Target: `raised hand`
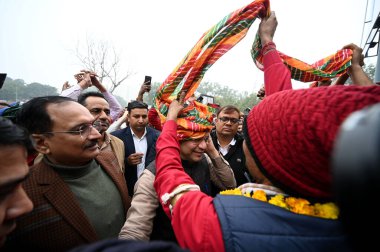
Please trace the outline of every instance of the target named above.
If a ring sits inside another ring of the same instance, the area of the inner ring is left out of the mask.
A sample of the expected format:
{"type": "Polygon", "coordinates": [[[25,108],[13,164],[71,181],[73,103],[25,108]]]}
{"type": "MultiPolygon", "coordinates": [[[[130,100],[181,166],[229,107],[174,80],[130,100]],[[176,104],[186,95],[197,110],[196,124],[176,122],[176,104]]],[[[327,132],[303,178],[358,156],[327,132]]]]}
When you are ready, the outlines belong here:
{"type": "Polygon", "coordinates": [[[141,86],[137,97],[136,100],[139,101],[143,102],[143,97],[144,93],[149,92],[150,92],[151,88],[151,85],[146,83],[150,83],[148,82],[144,83],[141,86]]]}
{"type": "Polygon", "coordinates": [[[352,43],[351,44],[344,46],[343,49],[351,49],[353,52],[351,63],[351,65],[347,72],[350,77],[351,77],[353,84],[354,85],[365,86],[374,85],[373,81],[367,75],[362,68],[364,64],[364,56],[362,53],[363,49],[352,43]]]}
{"type": "Polygon", "coordinates": [[[257,97],[261,100],[264,99],[265,95],[265,86],[263,85],[257,93],[257,97]]]}
{"type": "Polygon", "coordinates": [[[351,43],[343,47],[343,49],[351,49],[353,52],[351,63],[353,65],[359,65],[360,67],[364,66],[364,55],[362,53],[363,51],[364,50],[355,44],[351,43]]]}
{"type": "Polygon", "coordinates": [[[82,72],[73,76],[78,80],[78,84],[80,85],[82,89],[85,89],[92,86],[91,78],[89,73],[82,73],[82,72]]]}
{"type": "Polygon", "coordinates": [[[176,120],[180,111],[184,108],[184,99],[186,95],[186,91],[182,91],[177,99],[173,100],[170,105],[169,108],[167,116],[167,120],[176,120]]]}
{"type": "Polygon", "coordinates": [[[211,137],[209,136],[206,142],[207,146],[205,151],[209,157],[214,159],[219,156],[219,153],[217,149],[216,149],[211,137]]]}
{"type": "Polygon", "coordinates": [[[263,18],[259,26],[259,34],[261,41],[262,46],[263,46],[267,43],[273,41],[273,39],[276,29],[278,23],[277,22],[276,16],[274,11],[272,11],[269,17],[263,18]]]}
{"type": "Polygon", "coordinates": [[[71,86],[68,81],[64,81],[66,82],[62,85],[62,91],[63,91],[71,87],[71,86]]]}

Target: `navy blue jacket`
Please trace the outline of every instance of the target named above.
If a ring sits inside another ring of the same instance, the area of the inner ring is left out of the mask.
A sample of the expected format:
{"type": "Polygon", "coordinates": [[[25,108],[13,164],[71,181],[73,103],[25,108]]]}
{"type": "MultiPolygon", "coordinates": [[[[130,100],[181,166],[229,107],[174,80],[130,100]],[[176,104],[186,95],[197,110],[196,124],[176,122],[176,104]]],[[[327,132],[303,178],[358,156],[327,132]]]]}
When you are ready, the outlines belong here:
{"type": "MultiPolygon", "coordinates": [[[[114,135],[124,142],[125,150],[125,171],[124,175],[126,180],[129,194],[132,197],[134,193],[134,186],[137,180],[137,166],[135,165],[129,166],[127,160],[128,156],[136,152],[132,135],[130,127],[126,127],[126,128],[115,131],[110,134],[114,135]]],[[[156,142],[158,137],[161,132],[157,130],[150,127],[146,127],[147,132],[146,136],[147,140],[147,151],[145,159],[145,168],[155,159],[156,153],[156,142]]]]}
{"type": "Polygon", "coordinates": [[[343,233],[340,221],[308,216],[294,213],[271,204],[243,196],[223,195],[217,195],[213,201],[221,225],[226,252],[239,251],[309,251],[321,251],[325,252],[330,251],[351,251],[348,244],[346,237],[343,233]]]}

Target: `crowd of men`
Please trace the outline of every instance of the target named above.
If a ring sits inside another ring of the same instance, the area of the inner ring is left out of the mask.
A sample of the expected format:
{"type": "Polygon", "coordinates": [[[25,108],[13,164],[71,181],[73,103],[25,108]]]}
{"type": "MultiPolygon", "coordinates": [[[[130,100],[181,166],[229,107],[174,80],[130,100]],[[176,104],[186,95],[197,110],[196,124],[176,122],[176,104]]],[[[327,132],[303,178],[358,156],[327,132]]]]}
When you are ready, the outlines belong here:
{"type": "MultiPolygon", "coordinates": [[[[367,77],[362,68],[362,49],[352,44],[345,46],[354,52],[348,73],[354,84],[346,86],[341,83],[317,86],[293,91],[289,69],[282,62],[273,40],[278,21],[272,12],[269,17],[262,20],[259,28],[264,60],[265,83],[260,95],[263,100],[249,111],[247,116],[232,104],[222,106],[216,113],[204,112],[201,127],[198,119],[187,119],[189,127],[180,126],[178,122],[186,105],[201,111],[205,105],[195,100],[185,101],[186,92],[182,92],[170,105],[165,120],[158,129],[152,125],[161,122],[157,114],[143,102],[143,94],[151,90],[143,83],[137,98],[124,109],[99,81],[95,72],[84,70],[75,75],[78,83],[72,86],[66,85],[60,96],[45,96],[33,98],[22,105],[14,122],[0,116],[0,245],[4,251],[83,251],[97,251],[117,247],[132,250],[146,247],[152,251],[291,251],[352,251],[372,245],[367,240],[374,235],[362,235],[349,229],[340,214],[338,202],[334,193],[332,158],[334,151],[334,144],[345,121],[356,111],[361,111],[380,103],[380,87],[367,77]],[[89,86],[95,86],[99,91],[85,92],[89,86]]],[[[344,208],[343,214],[350,213],[344,208]]]]}

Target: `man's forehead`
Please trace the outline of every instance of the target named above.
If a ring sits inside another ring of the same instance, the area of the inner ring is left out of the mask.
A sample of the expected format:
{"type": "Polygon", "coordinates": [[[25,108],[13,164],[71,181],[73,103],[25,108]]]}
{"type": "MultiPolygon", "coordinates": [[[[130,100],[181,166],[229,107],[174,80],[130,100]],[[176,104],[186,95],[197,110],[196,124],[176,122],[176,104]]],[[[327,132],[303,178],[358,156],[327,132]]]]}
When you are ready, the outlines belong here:
{"type": "Polygon", "coordinates": [[[88,96],[86,100],[86,104],[89,105],[95,106],[96,105],[101,106],[99,105],[104,106],[108,106],[109,108],[109,104],[106,99],[105,99],[101,97],[93,96],[88,96]]]}
{"type": "Polygon", "coordinates": [[[108,103],[102,103],[104,104],[93,102],[95,103],[87,103],[86,106],[88,109],[99,109],[104,110],[102,109],[110,110],[110,107],[108,103]]]}
{"type": "Polygon", "coordinates": [[[55,122],[60,122],[64,121],[66,123],[85,123],[89,122],[93,120],[93,117],[87,108],[86,108],[80,104],[74,101],[70,101],[65,103],[57,104],[52,104],[48,105],[47,110],[47,111],[54,125],[55,122]]]}
{"type": "Polygon", "coordinates": [[[240,118],[240,114],[236,111],[232,110],[234,111],[221,111],[219,115],[219,117],[225,116],[234,117],[236,116],[236,118],[240,118]]]}
{"type": "Polygon", "coordinates": [[[147,115],[148,113],[147,109],[143,108],[135,108],[130,111],[130,115],[147,115]]]}

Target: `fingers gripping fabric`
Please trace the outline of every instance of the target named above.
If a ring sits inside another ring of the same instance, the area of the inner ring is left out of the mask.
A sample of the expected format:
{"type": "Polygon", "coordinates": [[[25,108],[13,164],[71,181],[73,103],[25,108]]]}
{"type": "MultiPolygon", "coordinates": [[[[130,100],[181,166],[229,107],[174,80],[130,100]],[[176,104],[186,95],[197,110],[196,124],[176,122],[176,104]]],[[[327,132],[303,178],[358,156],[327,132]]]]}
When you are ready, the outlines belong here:
{"type": "MultiPolygon", "coordinates": [[[[352,49],[342,49],[335,53],[316,62],[312,64],[308,64],[300,60],[293,58],[282,53],[278,51],[279,54],[283,62],[290,70],[291,74],[291,78],[303,82],[308,82],[326,80],[340,76],[346,72],[347,68],[351,66],[352,53],[352,49]]],[[[263,70],[263,57],[261,43],[260,38],[257,34],[251,50],[251,55],[257,67],[261,70],[263,70]]]]}
{"type": "MultiPolygon", "coordinates": [[[[194,94],[207,70],[222,56],[244,38],[249,28],[256,19],[265,17],[270,14],[270,4],[269,0],[257,0],[233,12],[226,16],[209,30],[205,32],[195,45],[166,79],[159,87],[154,98],[153,105],[157,110],[162,124],[165,122],[168,108],[172,100],[176,98],[181,91],[186,91],[185,101],[194,94]]],[[[280,52],[279,53],[285,65],[290,69],[292,78],[299,81],[308,82],[320,80],[324,80],[339,76],[346,72],[351,63],[352,51],[348,49],[344,49],[315,63],[310,65],[295,58],[290,57],[280,52]]],[[[212,127],[210,118],[215,109],[209,107],[200,103],[193,102],[186,109],[187,115],[183,114],[178,116],[184,120],[180,123],[184,129],[193,128],[208,128],[212,127]],[[208,113],[199,113],[196,111],[202,111],[208,113]]],[[[258,33],[251,49],[252,58],[259,69],[263,70],[261,48],[261,43],[258,33]]]]}
{"type": "MultiPolygon", "coordinates": [[[[158,89],[154,101],[154,105],[160,115],[161,123],[165,122],[169,104],[182,90],[186,90],[185,101],[195,92],[207,70],[223,55],[239,42],[246,34],[249,28],[256,18],[265,16],[269,10],[269,0],[257,0],[244,7],[233,12],[226,16],[219,22],[205,33],[203,35],[196,44],[161,85],[158,89]]],[[[206,106],[196,102],[191,104],[186,110],[193,116],[198,116],[195,111],[190,113],[190,111],[202,108],[203,111],[208,111],[213,112],[214,108],[203,108],[206,106]]],[[[200,122],[210,121],[206,115],[200,122]]],[[[187,124],[183,122],[183,127],[187,124]]],[[[208,123],[203,126],[208,127],[208,123]]],[[[184,117],[180,115],[179,118],[184,117]]]]}

